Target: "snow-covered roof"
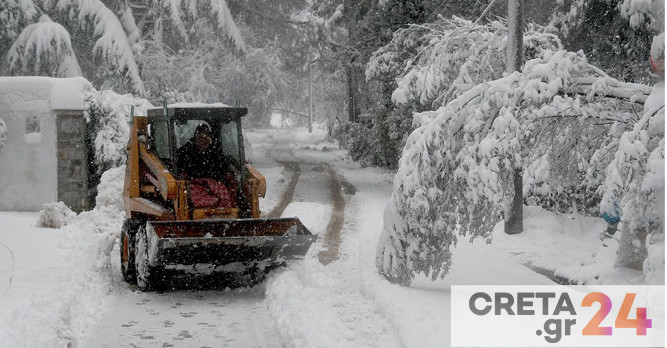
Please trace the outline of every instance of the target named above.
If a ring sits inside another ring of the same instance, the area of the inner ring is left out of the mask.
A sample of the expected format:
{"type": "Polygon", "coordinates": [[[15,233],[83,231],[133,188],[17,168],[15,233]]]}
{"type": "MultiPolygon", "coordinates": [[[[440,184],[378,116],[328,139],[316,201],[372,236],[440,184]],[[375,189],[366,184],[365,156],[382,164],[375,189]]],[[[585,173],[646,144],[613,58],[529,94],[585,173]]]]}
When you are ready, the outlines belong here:
{"type": "Polygon", "coordinates": [[[30,91],[40,91],[48,90],[49,97],[52,110],[84,110],[84,93],[93,89],[92,84],[83,77],[63,78],[56,78],[37,76],[17,76],[15,77],[0,77],[0,94],[15,94],[17,91],[22,90],[31,95],[30,91]]]}

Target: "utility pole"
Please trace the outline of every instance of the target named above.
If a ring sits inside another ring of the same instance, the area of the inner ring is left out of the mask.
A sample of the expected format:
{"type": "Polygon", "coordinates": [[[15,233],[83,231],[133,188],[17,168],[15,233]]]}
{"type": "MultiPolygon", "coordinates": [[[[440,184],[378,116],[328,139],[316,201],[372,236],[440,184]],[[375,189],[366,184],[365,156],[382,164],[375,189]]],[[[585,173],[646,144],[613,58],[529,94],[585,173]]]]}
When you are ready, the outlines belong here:
{"type": "MultiPolygon", "coordinates": [[[[511,73],[515,71],[521,71],[523,63],[523,0],[508,0],[508,41],[506,61],[506,72],[511,73]]],[[[515,167],[513,176],[514,195],[509,212],[505,218],[504,229],[506,234],[517,234],[523,232],[523,190],[522,167],[515,167]]]]}
{"type": "Polygon", "coordinates": [[[312,61],[310,58],[308,61],[308,102],[309,106],[308,111],[308,123],[309,133],[312,133],[312,126],[313,112],[312,91],[312,61]]]}
{"type": "Polygon", "coordinates": [[[348,65],[346,68],[347,80],[348,105],[348,121],[355,123],[357,122],[355,111],[355,103],[356,103],[355,99],[354,76],[354,72],[352,66],[348,65]]]}

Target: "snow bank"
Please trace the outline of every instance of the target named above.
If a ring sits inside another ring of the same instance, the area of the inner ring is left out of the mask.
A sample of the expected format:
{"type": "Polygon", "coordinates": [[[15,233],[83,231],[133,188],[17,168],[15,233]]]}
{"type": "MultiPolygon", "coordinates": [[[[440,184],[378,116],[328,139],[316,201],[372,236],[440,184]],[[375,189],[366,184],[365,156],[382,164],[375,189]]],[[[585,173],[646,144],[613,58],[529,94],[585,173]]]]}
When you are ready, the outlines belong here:
{"type": "Polygon", "coordinates": [[[96,199],[96,207],[111,207],[119,211],[124,211],[124,203],[123,194],[125,171],[125,164],[119,167],[110,169],[102,174],[100,183],[98,186],[98,191],[96,199]]]}
{"type": "Polygon", "coordinates": [[[110,253],[115,243],[125,217],[121,202],[118,201],[118,188],[122,186],[122,168],[118,168],[104,174],[97,199],[98,204],[92,211],[84,212],[75,217],[71,223],[62,229],[63,236],[58,245],[67,257],[61,266],[68,271],[59,275],[53,287],[36,293],[28,297],[24,306],[18,307],[11,312],[12,326],[0,331],[3,347],[76,347],[84,331],[101,313],[112,286],[110,262],[110,253]]]}
{"type": "Polygon", "coordinates": [[[42,209],[39,213],[39,217],[36,225],[40,227],[51,228],[60,228],[68,224],[75,219],[77,214],[64,204],[61,200],[60,202],[45,203],[42,209]]]}
{"type": "Polygon", "coordinates": [[[310,259],[295,264],[288,269],[271,277],[267,282],[267,289],[266,300],[275,322],[276,331],[281,335],[281,342],[283,346],[298,347],[333,347],[345,342],[349,338],[354,338],[350,330],[343,325],[335,312],[327,309],[340,306],[330,295],[330,289],[337,286],[338,280],[325,272],[322,265],[316,260],[310,259]]]}

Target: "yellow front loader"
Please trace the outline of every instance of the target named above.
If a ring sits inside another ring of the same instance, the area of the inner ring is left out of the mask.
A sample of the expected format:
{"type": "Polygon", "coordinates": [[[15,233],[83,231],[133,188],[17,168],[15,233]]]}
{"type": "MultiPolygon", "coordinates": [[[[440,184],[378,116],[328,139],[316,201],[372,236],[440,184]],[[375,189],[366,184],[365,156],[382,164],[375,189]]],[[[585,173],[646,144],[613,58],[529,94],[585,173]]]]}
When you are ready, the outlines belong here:
{"type": "Polygon", "coordinates": [[[246,108],[226,107],[166,107],[150,110],[146,117],[132,117],[124,187],[126,218],[121,235],[121,266],[124,279],[139,286],[141,290],[159,289],[175,279],[185,280],[187,286],[198,287],[198,282],[224,281],[231,282],[243,278],[253,282],[260,281],[266,272],[291,260],[302,258],[316,239],[297,218],[260,219],[259,198],[264,196],[266,188],[265,178],[245,160],[241,119],[247,112],[246,108]],[[200,169],[223,168],[209,173],[206,178],[195,177],[186,171],[194,164],[183,159],[181,153],[195,137],[198,128],[206,126],[210,147],[207,152],[214,160],[203,163],[200,169]]]}

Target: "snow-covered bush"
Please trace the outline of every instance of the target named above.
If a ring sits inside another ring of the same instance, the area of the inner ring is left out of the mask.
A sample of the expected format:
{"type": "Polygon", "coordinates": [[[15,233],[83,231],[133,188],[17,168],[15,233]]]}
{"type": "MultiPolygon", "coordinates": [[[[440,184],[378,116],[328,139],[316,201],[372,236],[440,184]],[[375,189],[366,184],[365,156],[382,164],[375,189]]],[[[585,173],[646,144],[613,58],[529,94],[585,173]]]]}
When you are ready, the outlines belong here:
{"type": "Polygon", "coordinates": [[[6,124],[4,120],[0,118],[0,148],[1,150],[7,140],[8,132],[6,124]]]}
{"type": "Polygon", "coordinates": [[[60,228],[67,225],[75,219],[77,214],[74,212],[61,201],[57,202],[45,203],[42,207],[42,209],[39,213],[37,224],[38,227],[53,228],[60,228]]]}
{"type": "MultiPolygon", "coordinates": [[[[579,140],[583,143],[609,133],[607,129],[596,129],[602,124],[613,124],[616,118],[627,123],[633,119],[632,102],[646,99],[646,86],[625,84],[610,78],[588,63],[582,52],[577,53],[562,51],[543,51],[538,58],[526,62],[524,70],[499,79],[476,85],[437,110],[415,114],[415,123],[421,126],[410,135],[405,146],[394,182],[394,191],[385,213],[385,223],[377,253],[377,264],[382,274],[399,283],[408,284],[416,272],[430,275],[433,279],[446,275],[451,265],[450,247],[457,242],[457,236],[486,237],[505,214],[504,208],[513,197],[512,179],[515,168],[523,169],[546,159],[548,165],[540,165],[546,178],[560,176],[576,167],[580,173],[586,165],[604,157],[601,153],[583,152],[577,157],[569,154],[580,152],[577,145],[567,140],[572,127],[582,128],[579,140]],[[571,127],[560,127],[548,120],[560,120],[561,125],[576,121],[571,127]],[[617,100],[626,98],[625,104],[615,104],[617,100]]],[[[583,173],[589,177],[599,180],[600,173],[583,173]]],[[[602,164],[592,168],[605,168],[602,164]]]]}
{"type": "Polygon", "coordinates": [[[98,175],[109,169],[120,166],[125,163],[126,155],[125,150],[129,137],[129,119],[132,106],[136,115],[146,115],[148,109],[153,107],[147,100],[135,97],[129,94],[121,95],[109,90],[99,91],[94,91],[86,94],[85,98],[86,108],[86,117],[89,124],[88,131],[97,169],[98,175]]]}
{"type": "Polygon", "coordinates": [[[655,260],[662,257],[662,269],[664,273],[664,230],[665,146],[664,142],[665,116],[664,84],[659,84],[645,103],[645,113],[632,127],[621,135],[618,147],[611,162],[608,166],[601,209],[603,213],[620,215],[623,233],[617,263],[622,266],[640,269],[644,266],[648,247],[652,252],[661,254],[650,256],[646,261],[651,263],[645,270],[659,268],[655,260]],[[653,243],[663,243],[663,249],[654,247],[653,243]]]}

